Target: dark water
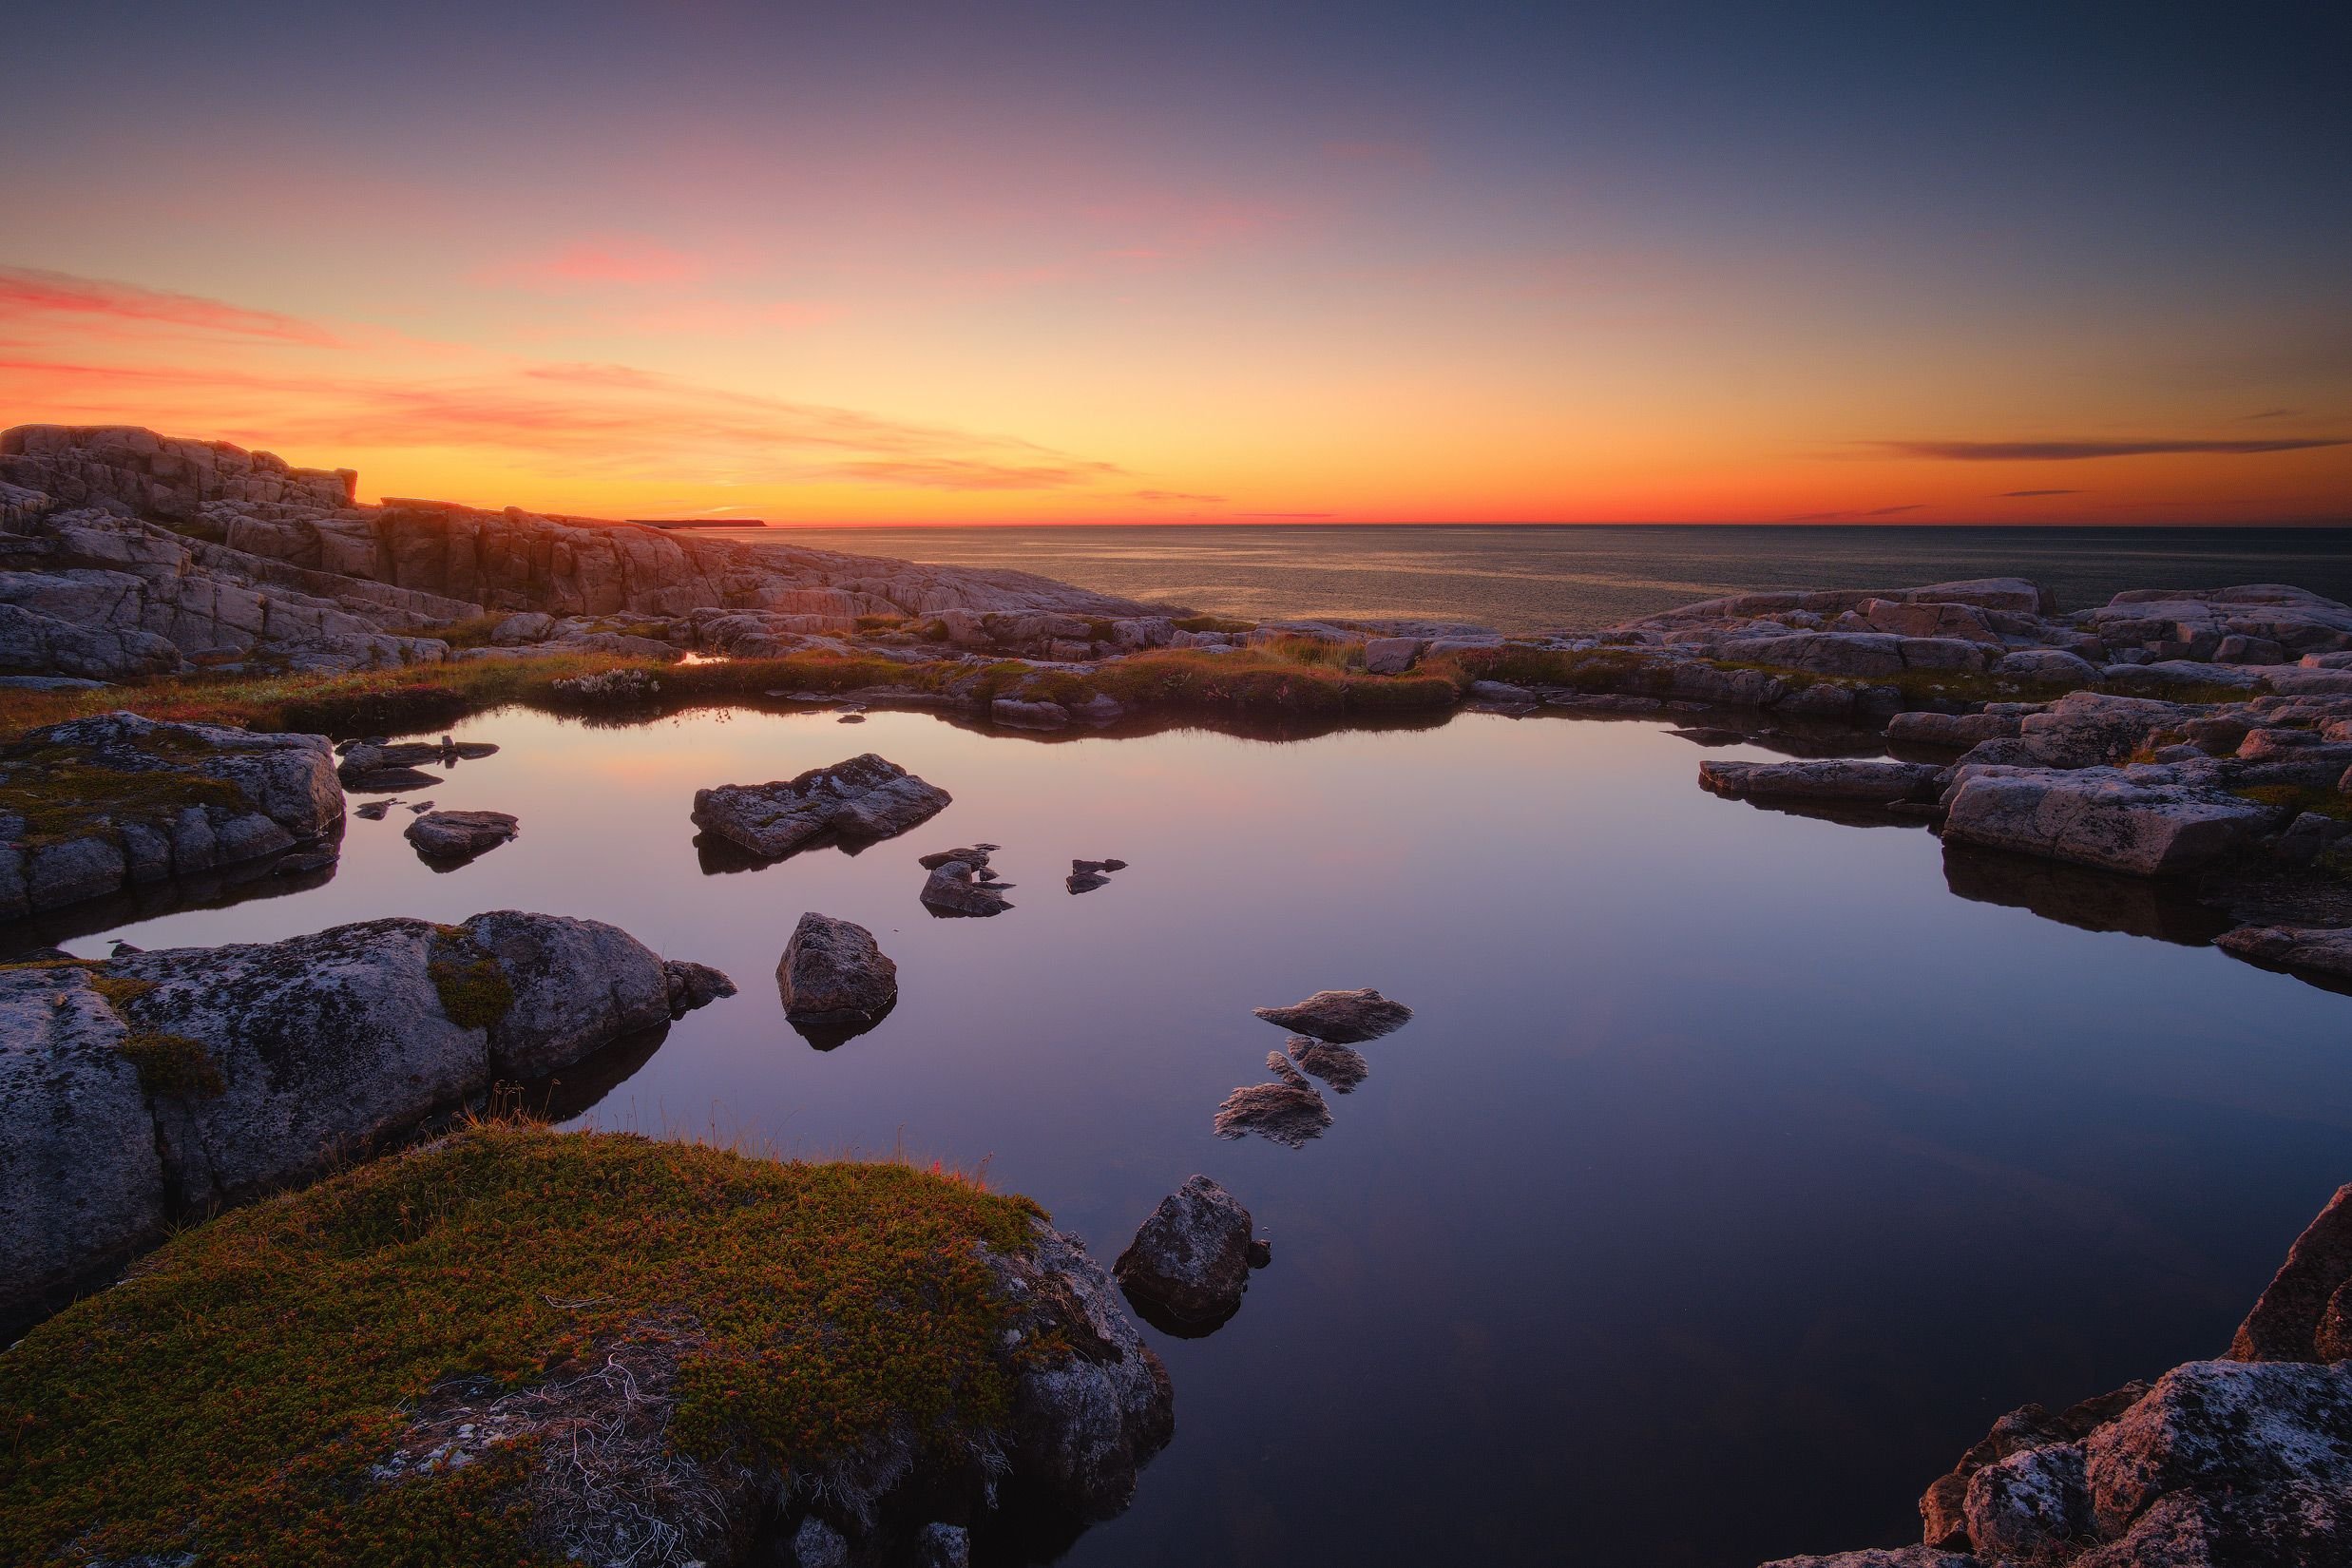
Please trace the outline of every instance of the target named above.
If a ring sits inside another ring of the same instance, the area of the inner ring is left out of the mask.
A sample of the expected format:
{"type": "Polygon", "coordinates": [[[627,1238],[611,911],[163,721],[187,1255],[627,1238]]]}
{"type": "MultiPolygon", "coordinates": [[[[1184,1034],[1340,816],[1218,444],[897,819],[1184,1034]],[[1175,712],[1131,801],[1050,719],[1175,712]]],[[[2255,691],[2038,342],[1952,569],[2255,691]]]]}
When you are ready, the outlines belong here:
{"type": "Polygon", "coordinates": [[[119,927],[142,947],[270,939],[391,912],[450,920],[504,906],[606,918],[665,953],[721,965],[743,993],[688,1017],[585,1120],[795,1155],[935,1156],[1037,1197],[1107,1262],[1159,1196],[1200,1171],[1236,1191],[1275,1246],[1238,1316],[1206,1340],[1155,1338],[1176,1380],[1179,1429],[1128,1514],[1083,1536],[1070,1564],[1748,1564],[1783,1554],[1915,1539],[1914,1497],[2004,1409],[2032,1399],[2055,1405],[2218,1349],[2302,1226],[2352,1169],[2352,1002],[2200,947],[2072,927],[1989,897],[2158,928],[2162,910],[2024,868],[1968,869],[1956,897],[1934,836],[1762,813],[1696,789],[1697,748],[1654,722],[1462,716],[1442,726],[1276,743],[1201,732],[1046,742],[889,713],[850,728],[822,714],[707,713],[615,729],[507,711],[460,727],[506,748],[429,792],[444,806],[516,811],[522,838],[446,875],[420,865],[390,821],[354,821],[333,880],[293,894],[119,927]],[[749,872],[705,873],[686,813],[697,786],[779,777],[871,748],[950,790],[955,805],[914,833],[851,856],[830,849],[749,872]],[[1418,1019],[1366,1049],[1372,1075],[1304,1150],[1214,1138],[1212,1109],[1284,1040],[1250,1007],[1366,984],[1410,1003],[1418,1019]],[[785,1026],[771,974],[794,920],[809,908],[867,924],[899,966],[904,1000],[878,1030],[821,1054],[785,1026]],[[919,852],[994,840],[1017,907],[994,920],[933,920],[917,903],[919,852]],[[1059,879],[1074,856],[1132,861],[1104,889],[1071,897],[1059,879]]]}
{"type": "Polygon", "coordinates": [[[712,536],[773,540],[954,564],[1021,568],[1119,595],[1184,603],[1203,612],[1263,619],[1304,616],[1430,618],[1480,622],[1513,631],[1599,626],[1710,597],[1759,587],[1893,587],[1983,576],[2026,575],[2053,587],[2069,610],[2105,602],[2121,589],[2281,582],[2352,602],[2352,529],[1646,526],[1267,526],[779,529],[712,536]]]}

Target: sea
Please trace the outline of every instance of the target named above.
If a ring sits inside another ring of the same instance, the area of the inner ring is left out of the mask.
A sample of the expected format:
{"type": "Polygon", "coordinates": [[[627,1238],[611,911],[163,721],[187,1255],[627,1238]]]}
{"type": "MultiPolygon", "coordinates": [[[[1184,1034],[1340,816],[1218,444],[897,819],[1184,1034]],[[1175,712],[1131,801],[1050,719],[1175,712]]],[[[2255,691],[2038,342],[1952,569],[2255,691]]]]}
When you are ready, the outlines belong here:
{"type": "Polygon", "coordinates": [[[2103,603],[2118,591],[2276,582],[2352,602],[2352,528],[1853,526],[1624,525],[1159,526],[773,527],[698,535],[875,554],[946,564],[1022,569],[1121,596],[1180,604],[1197,612],[1249,618],[1427,619],[1477,622],[1510,632],[1593,628],[1723,594],[1767,588],[1888,588],[1986,576],[2027,576],[2052,588],[2067,610],[2103,603]]]}

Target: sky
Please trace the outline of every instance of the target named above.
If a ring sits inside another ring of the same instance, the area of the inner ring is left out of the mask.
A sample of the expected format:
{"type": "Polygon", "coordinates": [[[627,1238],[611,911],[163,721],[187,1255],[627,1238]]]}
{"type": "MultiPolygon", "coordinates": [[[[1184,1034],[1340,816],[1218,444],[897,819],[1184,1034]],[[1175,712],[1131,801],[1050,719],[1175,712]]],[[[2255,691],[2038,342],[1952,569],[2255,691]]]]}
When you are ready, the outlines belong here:
{"type": "Polygon", "coordinates": [[[359,470],[361,496],[410,495],[600,516],[741,517],[799,524],[1216,522],[2352,523],[2352,10],[2339,5],[1335,5],[725,4],[281,6],[219,3],[22,8],[0,133],[0,422],[133,423],[359,470]]]}

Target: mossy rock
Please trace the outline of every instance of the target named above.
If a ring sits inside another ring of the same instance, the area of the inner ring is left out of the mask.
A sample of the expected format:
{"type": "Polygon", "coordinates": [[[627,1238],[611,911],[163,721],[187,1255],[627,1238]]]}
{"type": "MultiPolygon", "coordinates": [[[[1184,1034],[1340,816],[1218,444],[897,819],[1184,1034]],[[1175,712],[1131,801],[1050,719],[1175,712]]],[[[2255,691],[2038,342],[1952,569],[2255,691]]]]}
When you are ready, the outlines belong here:
{"type": "Polygon", "coordinates": [[[183,1232],[125,1280],[40,1326],[0,1361],[0,1560],[134,1559],[254,1564],[556,1564],[583,1543],[583,1519],[538,1462],[565,1439],[562,1425],[614,1366],[635,1368],[637,1403],[624,1411],[678,1475],[766,1475],[774,1488],[898,1433],[927,1454],[953,1453],[1004,1419],[1015,1363],[989,1260],[1030,1245],[1036,1207],[948,1176],[893,1164],[779,1164],[704,1146],[490,1123],[183,1232]]]}

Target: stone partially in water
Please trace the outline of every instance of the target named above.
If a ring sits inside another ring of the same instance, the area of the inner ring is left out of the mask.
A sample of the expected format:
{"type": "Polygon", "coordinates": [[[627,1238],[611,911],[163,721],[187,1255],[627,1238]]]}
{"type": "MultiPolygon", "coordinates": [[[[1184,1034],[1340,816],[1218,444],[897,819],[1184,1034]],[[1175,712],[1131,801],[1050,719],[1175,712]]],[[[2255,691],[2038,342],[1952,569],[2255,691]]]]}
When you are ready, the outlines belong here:
{"type": "Polygon", "coordinates": [[[428,860],[468,860],[515,837],[519,829],[518,819],[511,814],[486,811],[436,811],[418,815],[404,831],[404,837],[428,860]]]}
{"type": "Polygon", "coordinates": [[[960,860],[947,860],[932,868],[920,895],[922,903],[936,916],[989,917],[1012,907],[1003,894],[1014,885],[991,880],[992,873],[960,860]]]}
{"type": "Polygon", "coordinates": [[[1252,1216],[1229,1191],[1206,1176],[1195,1175],[1157,1205],[1114,1265],[1114,1275],[1139,1308],[1154,1307],[1197,1333],[1220,1325],[1238,1310],[1251,1270],[1252,1216]]]}
{"type": "Polygon", "coordinates": [[[1270,1065],[1280,1061],[1277,1081],[1244,1086],[1233,1090],[1218,1107],[1214,1119],[1214,1132],[1221,1138],[1238,1138],[1251,1132],[1295,1149],[1320,1135],[1331,1125],[1331,1116],[1320,1094],[1277,1053],[1271,1053],[1270,1065]]]}
{"type": "Polygon", "coordinates": [[[951,802],[947,793],[871,753],[811,771],[788,780],[757,785],[726,785],[697,791],[691,815],[697,827],[763,858],[777,859],[830,837],[863,842],[891,837],[928,819],[951,802]]]}
{"type": "Polygon", "coordinates": [[[1377,990],[1369,988],[1347,991],[1321,991],[1295,1004],[1252,1009],[1255,1016],[1283,1028],[1329,1042],[1350,1043],[1380,1038],[1403,1025],[1413,1017],[1411,1008],[1382,996],[1377,990]]]}
{"type": "Polygon", "coordinates": [[[1347,1094],[1368,1077],[1368,1064],[1364,1055],[1348,1045],[1317,1041],[1296,1035],[1288,1043],[1289,1054],[1306,1073],[1324,1081],[1339,1094],[1347,1094]]]}
{"type": "Polygon", "coordinates": [[[811,911],[802,915],[777,965],[776,982],[786,1016],[803,1033],[822,1032],[831,1037],[829,1045],[872,1027],[894,1007],[897,997],[896,964],[881,951],[870,932],[859,925],[811,911]]]}

